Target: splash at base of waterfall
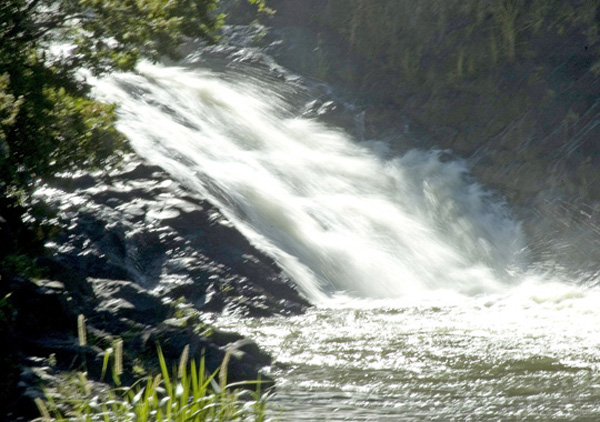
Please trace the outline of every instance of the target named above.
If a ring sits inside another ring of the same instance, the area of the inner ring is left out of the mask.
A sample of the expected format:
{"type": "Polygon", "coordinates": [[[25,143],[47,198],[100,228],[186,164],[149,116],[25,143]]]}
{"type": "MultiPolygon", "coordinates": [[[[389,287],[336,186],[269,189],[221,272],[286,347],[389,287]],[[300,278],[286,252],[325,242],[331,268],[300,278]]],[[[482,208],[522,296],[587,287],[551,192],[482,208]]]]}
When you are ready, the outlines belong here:
{"type": "Polygon", "coordinates": [[[294,113],[283,97],[283,88],[277,89],[259,79],[230,74],[226,77],[209,71],[143,64],[137,74],[122,74],[97,82],[97,95],[120,104],[120,129],[127,135],[136,151],[150,161],[160,165],[188,186],[201,192],[218,204],[255,244],[272,255],[312,301],[316,302],[340,292],[357,297],[384,298],[420,294],[425,291],[444,290],[473,294],[501,291],[514,282],[516,274],[524,270],[526,249],[519,224],[511,218],[504,204],[495,200],[478,184],[470,180],[464,162],[446,159],[442,151],[411,151],[400,157],[384,158],[366,143],[357,143],[345,133],[294,113]]]}
{"type": "Polygon", "coordinates": [[[504,204],[470,179],[465,163],[448,158],[443,151],[411,151],[393,158],[379,152],[381,143],[357,142],[343,132],[307,118],[286,102],[287,96],[301,89],[259,74],[215,73],[200,69],[143,65],[136,74],[120,74],[96,82],[97,96],[120,104],[120,127],[140,156],[162,167],[188,187],[212,199],[256,246],[273,256],[317,307],[305,315],[292,318],[246,319],[220,317],[215,323],[253,338],[277,358],[270,371],[279,384],[271,406],[273,418],[283,421],[514,420],[600,420],[600,371],[599,290],[584,288],[558,274],[546,274],[528,264],[527,245],[520,227],[504,204]]]}
{"type": "Polygon", "coordinates": [[[312,421],[455,421],[474,420],[479,422],[506,421],[589,421],[600,420],[600,333],[598,329],[600,292],[546,282],[542,284],[530,282],[503,294],[475,297],[434,295],[424,300],[334,300],[299,317],[242,320],[222,317],[216,322],[220,328],[237,330],[254,339],[276,357],[271,373],[277,380],[277,389],[269,407],[272,419],[284,422],[312,421]]]}

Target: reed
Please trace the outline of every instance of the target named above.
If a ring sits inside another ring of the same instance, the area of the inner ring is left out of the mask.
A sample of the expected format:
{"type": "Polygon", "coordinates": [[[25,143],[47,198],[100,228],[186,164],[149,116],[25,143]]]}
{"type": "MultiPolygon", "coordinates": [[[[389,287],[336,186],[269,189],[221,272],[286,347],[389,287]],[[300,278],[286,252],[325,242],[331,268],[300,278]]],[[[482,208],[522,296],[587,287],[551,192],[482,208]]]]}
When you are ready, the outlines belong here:
{"type": "MultiPolygon", "coordinates": [[[[249,421],[262,422],[266,420],[266,405],[267,395],[260,392],[261,380],[232,383],[227,383],[227,364],[231,355],[227,353],[220,368],[210,374],[206,369],[203,357],[199,362],[189,358],[189,348],[184,349],[178,365],[171,372],[162,351],[159,346],[157,350],[160,366],[160,374],[142,379],[130,387],[120,386],[120,371],[123,365],[116,356],[113,360],[113,375],[116,387],[97,394],[97,388],[92,388],[92,384],[83,373],[72,382],[76,383],[75,394],[71,392],[68,397],[54,398],[48,393],[46,402],[37,399],[36,404],[41,413],[40,421],[51,422],[83,421],[88,422],[202,422],[249,421]],[[251,400],[247,399],[247,392],[242,400],[241,391],[247,391],[252,386],[256,390],[250,394],[251,400]]],[[[113,350],[105,356],[121,354],[122,342],[115,342],[113,350]]],[[[103,372],[105,372],[110,358],[105,358],[103,372]]]]}
{"type": "Polygon", "coordinates": [[[513,62],[516,57],[517,23],[517,18],[522,7],[520,0],[504,0],[496,3],[494,13],[497,22],[500,28],[508,61],[513,62]]]}
{"type": "Polygon", "coordinates": [[[78,315],[78,335],[79,345],[83,347],[87,345],[87,332],[86,327],[85,318],[83,314],[79,314],[81,315],[78,315]]]}

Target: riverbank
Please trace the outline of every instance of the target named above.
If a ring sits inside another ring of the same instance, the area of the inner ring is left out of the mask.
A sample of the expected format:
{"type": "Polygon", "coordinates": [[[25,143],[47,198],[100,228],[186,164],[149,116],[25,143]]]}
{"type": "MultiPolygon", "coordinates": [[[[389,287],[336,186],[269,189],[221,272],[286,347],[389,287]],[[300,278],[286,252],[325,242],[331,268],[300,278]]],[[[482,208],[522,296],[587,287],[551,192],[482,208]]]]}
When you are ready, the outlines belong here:
{"type": "MultiPolygon", "coordinates": [[[[257,250],[212,205],[172,180],[159,168],[145,164],[131,154],[118,169],[98,173],[65,174],[38,188],[34,196],[37,207],[46,207],[45,218],[36,224],[56,234],[46,244],[44,255],[37,258],[42,273],[35,280],[17,276],[4,276],[0,288],[3,344],[13,346],[3,348],[1,360],[6,373],[2,380],[3,412],[9,421],[18,417],[35,418],[38,414],[32,399],[43,396],[41,388],[51,388],[63,371],[85,370],[92,379],[98,379],[105,353],[118,338],[122,340],[127,373],[141,376],[158,371],[156,345],[160,344],[168,362],[177,362],[185,346],[190,345],[190,359],[199,359],[203,354],[209,371],[218,368],[228,348],[240,343],[241,335],[219,331],[203,322],[203,314],[222,313],[241,317],[299,314],[309,305],[273,261],[257,250]],[[79,314],[86,318],[87,344],[79,345],[77,323],[79,314]]],[[[228,372],[230,381],[257,379],[262,367],[269,365],[271,358],[252,341],[244,341],[237,354],[231,356],[228,372]]]]}

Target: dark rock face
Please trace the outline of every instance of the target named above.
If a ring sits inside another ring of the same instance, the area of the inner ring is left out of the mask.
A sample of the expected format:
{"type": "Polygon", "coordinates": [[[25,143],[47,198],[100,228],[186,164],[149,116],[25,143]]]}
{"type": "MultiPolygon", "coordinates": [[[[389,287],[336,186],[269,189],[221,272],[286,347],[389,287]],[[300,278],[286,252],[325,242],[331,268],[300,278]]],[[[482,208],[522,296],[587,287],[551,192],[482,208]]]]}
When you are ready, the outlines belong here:
{"type": "MultiPolygon", "coordinates": [[[[39,386],[58,382],[56,376],[62,371],[83,370],[93,379],[99,379],[105,352],[117,338],[123,341],[124,360],[125,369],[122,381],[129,384],[135,381],[132,375],[134,363],[149,373],[158,373],[157,347],[159,344],[170,365],[178,360],[184,348],[189,345],[189,359],[204,359],[207,370],[213,371],[219,368],[228,350],[233,350],[227,369],[229,382],[257,379],[260,369],[271,363],[271,358],[254,343],[236,334],[212,330],[207,334],[200,334],[201,324],[197,318],[179,319],[170,318],[174,308],[130,281],[88,279],[94,293],[86,297],[76,297],[61,283],[47,280],[33,281],[21,278],[4,280],[1,291],[11,290],[11,330],[0,330],[4,346],[0,353],[5,375],[0,383],[3,395],[0,408],[3,412],[1,420],[32,419],[39,415],[32,401],[37,397],[44,398],[39,386]],[[86,317],[87,342],[81,345],[77,333],[77,313],[83,313],[86,317]]],[[[273,384],[269,378],[262,376],[267,386],[273,384]]]]}
{"type": "MultiPolygon", "coordinates": [[[[236,334],[221,332],[201,323],[202,313],[234,313],[242,317],[298,314],[310,305],[275,263],[256,249],[209,203],[170,180],[161,169],[145,164],[131,155],[120,170],[98,174],[65,175],[37,190],[34,200],[49,207],[53,219],[41,222],[41,226],[51,226],[58,234],[46,245],[47,253],[39,262],[48,269],[48,280],[33,281],[18,277],[3,279],[0,285],[0,300],[10,293],[5,304],[0,308],[0,341],[13,346],[0,352],[0,362],[4,362],[6,375],[0,385],[3,403],[0,409],[9,421],[18,417],[33,418],[38,415],[32,400],[41,395],[38,384],[53,381],[53,374],[66,370],[85,370],[92,379],[100,376],[104,352],[118,339],[123,339],[125,374],[135,365],[150,373],[158,369],[156,348],[159,344],[167,360],[175,363],[188,344],[191,359],[204,358],[208,371],[219,368],[227,352],[232,350],[228,365],[228,378],[231,382],[257,378],[261,368],[270,364],[271,358],[254,343],[236,334]],[[77,323],[78,315],[85,315],[87,341],[80,346],[77,323]]],[[[123,382],[134,382],[133,378],[123,375],[123,382]]]]}
{"type": "Polygon", "coordinates": [[[57,210],[57,223],[61,228],[59,237],[48,245],[55,273],[60,276],[69,271],[69,277],[134,281],[139,288],[151,293],[156,297],[175,299],[183,296],[201,310],[236,312],[245,315],[265,316],[275,313],[288,314],[301,312],[308,303],[298,294],[293,285],[274,262],[251,245],[223,216],[216,208],[201,198],[185,190],[166,176],[159,168],[146,165],[130,157],[124,168],[106,175],[67,176],[57,179],[53,186],[38,190],[37,197],[57,210]]]}

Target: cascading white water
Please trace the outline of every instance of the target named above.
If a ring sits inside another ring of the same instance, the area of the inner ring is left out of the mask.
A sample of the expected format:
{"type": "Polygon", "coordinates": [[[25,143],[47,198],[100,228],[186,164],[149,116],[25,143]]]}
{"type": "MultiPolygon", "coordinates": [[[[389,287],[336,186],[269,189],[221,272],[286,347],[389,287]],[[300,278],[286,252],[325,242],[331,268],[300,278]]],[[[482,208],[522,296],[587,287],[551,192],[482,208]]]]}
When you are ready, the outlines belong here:
{"type": "Polygon", "coordinates": [[[283,421],[514,420],[600,420],[600,369],[599,292],[538,274],[539,270],[527,268],[526,245],[518,223],[481,186],[469,180],[465,165],[438,151],[412,151],[395,158],[385,158],[371,145],[355,141],[343,132],[299,115],[286,101],[286,87],[273,80],[226,73],[143,64],[137,74],[120,74],[95,82],[98,97],[120,104],[120,127],[138,153],[213,200],[257,246],[273,256],[318,307],[297,318],[243,319],[223,316],[215,323],[253,337],[283,365],[270,368],[278,383],[273,418],[283,421]],[[367,300],[348,300],[343,294],[367,300]]]}
{"type": "Polygon", "coordinates": [[[294,115],[275,89],[258,80],[231,75],[225,79],[208,71],[143,64],[137,74],[121,74],[97,83],[99,95],[120,105],[120,129],[127,135],[136,151],[149,160],[162,166],[190,187],[200,190],[217,202],[259,247],[273,255],[309,298],[316,302],[332,294],[341,292],[360,297],[385,298],[442,289],[466,293],[482,293],[502,289],[510,280],[510,273],[522,267],[524,244],[519,225],[508,216],[503,205],[492,201],[478,184],[467,181],[465,167],[461,162],[441,160],[441,152],[412,151],[399,158],[385,159],[349,138],[344,132],[332,129],[319,122],[294,115]]]}

